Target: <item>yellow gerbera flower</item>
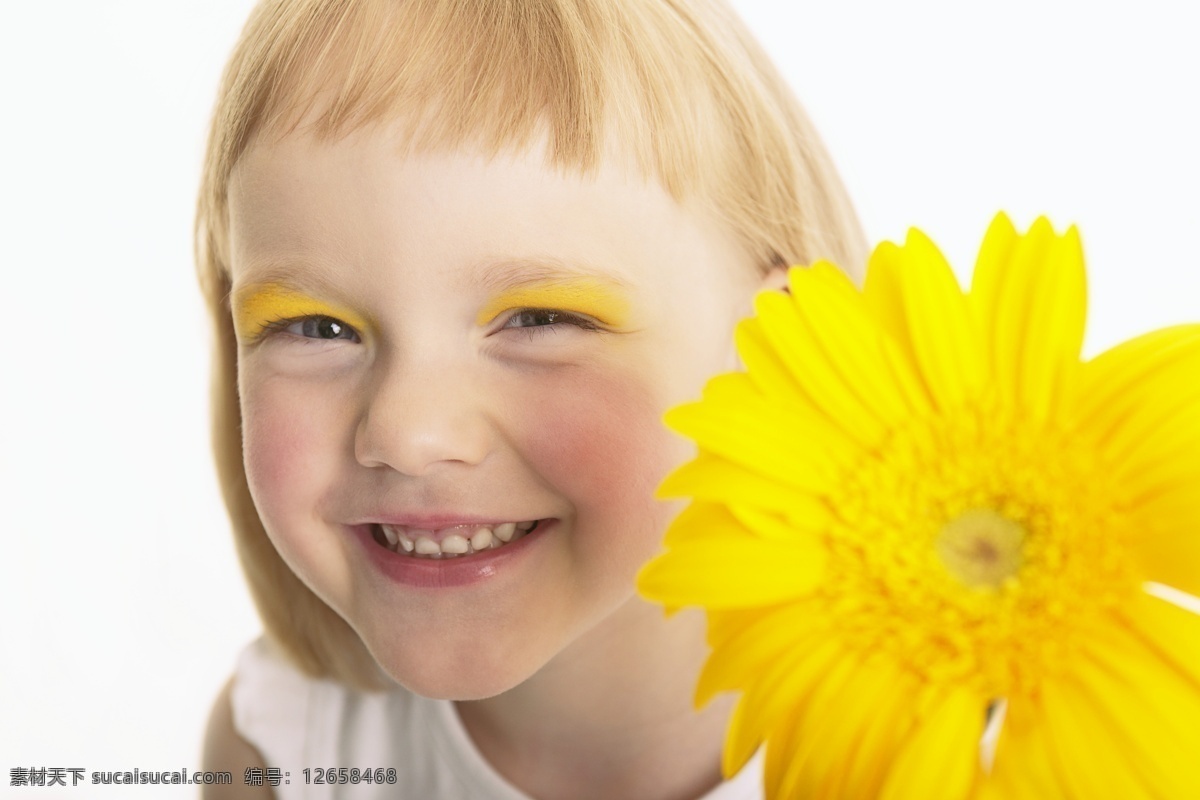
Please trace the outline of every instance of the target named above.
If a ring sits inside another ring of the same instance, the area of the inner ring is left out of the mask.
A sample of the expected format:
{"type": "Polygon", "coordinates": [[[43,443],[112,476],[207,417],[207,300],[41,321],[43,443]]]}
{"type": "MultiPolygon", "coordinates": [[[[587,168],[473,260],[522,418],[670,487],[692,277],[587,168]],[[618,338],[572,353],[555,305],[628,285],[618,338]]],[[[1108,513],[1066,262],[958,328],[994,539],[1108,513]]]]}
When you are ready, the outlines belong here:
{"type": "Polygon", "coordinates": [[[670,607],[697,605],[707,609],[712,652],[696,688],[698,705],[728,689],[742,692],[730,724],[722,767],[732,776],[765,740],[767,792],[775,798],[1200,798],[1200,616],[1146,592],[1147,581],[1200,595],[1200,324],[1159,330],[1082,362],[1086,275],[1076,229],[1060,236],[1041,218],[1023,236],[1000,214],[985,235],[969,294],[964,294],[934,243],[914,229],[903,246],[883,244],[873,253],[862,292],[827,262],[789,271],[789,294],[765,291],[736,333],[746,372],[718,376],[706,386],[702,401],[671,410],[667,424],[698,442],[700,455],[666,478],[659,495],[693,499],[667,532],[667,550],[638,577],[643,594],[670,607]]]}

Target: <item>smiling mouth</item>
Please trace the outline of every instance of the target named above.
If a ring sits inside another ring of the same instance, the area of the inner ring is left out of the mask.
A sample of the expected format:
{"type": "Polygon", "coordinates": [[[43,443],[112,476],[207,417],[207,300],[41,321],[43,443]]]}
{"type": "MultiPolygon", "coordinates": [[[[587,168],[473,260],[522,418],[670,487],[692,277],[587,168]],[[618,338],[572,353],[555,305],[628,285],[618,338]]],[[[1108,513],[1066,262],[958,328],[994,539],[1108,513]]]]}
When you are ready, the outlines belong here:
{"type": "Polygon", "coordinates": [[[375,523],[371,525],[372,537],[377,544],[401,556],[422,559],[450,559],[498,549],[517,541],[539,526],[544,520],[474,525],[461,525],[435,530],[422,529],[375,523]]]}

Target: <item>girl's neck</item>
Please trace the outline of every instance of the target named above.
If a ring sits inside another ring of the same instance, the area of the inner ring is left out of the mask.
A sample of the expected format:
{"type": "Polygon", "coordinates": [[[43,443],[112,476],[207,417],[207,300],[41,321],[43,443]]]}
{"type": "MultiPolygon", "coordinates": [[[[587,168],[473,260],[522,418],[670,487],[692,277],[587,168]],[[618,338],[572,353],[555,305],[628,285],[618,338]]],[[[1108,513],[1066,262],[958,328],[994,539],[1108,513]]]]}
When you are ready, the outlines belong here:
{"type": "Polygon", "coordinates": [[[463,724],[482,754],[510,783],[539,800],[634,797],[658,800],[694,800],[719,783],[720,748],[733,699],[724,695],[697,712],[692,701],[696,679],[707,652],[704,637],[704,618],[700,612],[683,611],[667,620],[660,609],[633,598],[517,688],[485,700],[456,703],[463,724]]]}

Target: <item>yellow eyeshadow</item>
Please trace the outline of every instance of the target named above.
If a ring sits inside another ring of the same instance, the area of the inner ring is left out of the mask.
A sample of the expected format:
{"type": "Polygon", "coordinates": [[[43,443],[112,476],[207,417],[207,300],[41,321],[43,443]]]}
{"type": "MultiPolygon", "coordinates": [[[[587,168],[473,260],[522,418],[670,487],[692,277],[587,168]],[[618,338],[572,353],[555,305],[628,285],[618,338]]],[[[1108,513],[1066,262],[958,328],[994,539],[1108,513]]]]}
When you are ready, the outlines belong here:
{"type": "Polygon", "coordinates": [[[619,327],[626,325],[630,315],[630,304],[625,294],[610,282],[590,278],[554,280],[531,284],[503,292],[492,299],[477,314],[477,324],[484,325],[504,311],[521,308],[547,308],[587,315],[608,326],[619,327]]]}
{"type": "Polygon", "coordinates": [[[230,298],[236,334],[239,340],[248,343],[260,337],[270,323],[285,319],[319,315],[333,317],[347,324],[361,332],[365,331],[365,321],[361,316],[341,307],[329,304],[280,284],[255,284],[240,289],[230,298]]]}

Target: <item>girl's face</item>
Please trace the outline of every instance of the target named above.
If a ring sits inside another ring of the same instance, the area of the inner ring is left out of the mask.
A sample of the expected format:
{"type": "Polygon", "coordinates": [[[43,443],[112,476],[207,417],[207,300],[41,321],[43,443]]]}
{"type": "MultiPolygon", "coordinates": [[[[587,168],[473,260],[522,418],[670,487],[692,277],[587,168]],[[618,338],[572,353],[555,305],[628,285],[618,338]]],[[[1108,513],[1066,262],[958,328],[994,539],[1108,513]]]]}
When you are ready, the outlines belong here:
{"type": "Polygon", "coordinates": [[[679,206],[663,191],[608,162],[592,180],[547,170],[541,150],[489,161],[470,153],[402,156],[384,132],[361,132],[332,145],[297,136],[247,151],[230,182],[232,307],[239,340],[239,380],[246,473],[258,512],[279,553],[302,580],[356,630],[388,675],[422,695],[463,699],[490,696],[519,684],[624,605],[634,603],[634,573],[659,549],[661,533],[678,507],[651,498],[661,477],[692,454],[691,446],[662,427],[661,414],[671,405],[697,397],[706,378],[735,365],[731,332],[762,280],[731,234],[708,215],[679,206]]]}

